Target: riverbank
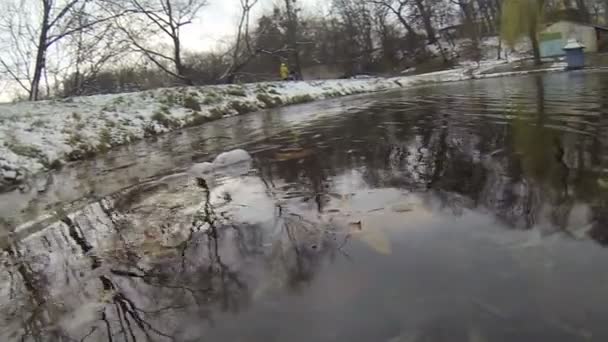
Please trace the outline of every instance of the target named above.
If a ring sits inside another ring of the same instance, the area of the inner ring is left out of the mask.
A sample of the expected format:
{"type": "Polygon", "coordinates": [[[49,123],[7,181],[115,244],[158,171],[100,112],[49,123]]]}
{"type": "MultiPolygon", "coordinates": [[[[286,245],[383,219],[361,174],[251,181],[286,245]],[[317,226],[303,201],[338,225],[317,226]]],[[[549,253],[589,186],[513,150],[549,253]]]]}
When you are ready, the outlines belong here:
{"type": "MultiPolygon", "coordinates": [[[[29,175],[60,167],[65,163],[83,159],[108,150],[114,147],[185,127],[195,126],[224,117],[239,115],[255,111],[349,95],[374,92],[434,83],[524,74],[532,71],[492,73],[491,69],[506,62],[487,62],[480,65],[471,65],[422,75],[385,78],[367,78],[334,80],[287,82],[273,82],[236,85],[166,88],[139,92],[81,97],[59,100],[21,103],[0,105],[0,191],[10,189],[26,181],[29,175]]],[[[564,68],[560,65],[534,71],[558,71],[564,68]]]]}

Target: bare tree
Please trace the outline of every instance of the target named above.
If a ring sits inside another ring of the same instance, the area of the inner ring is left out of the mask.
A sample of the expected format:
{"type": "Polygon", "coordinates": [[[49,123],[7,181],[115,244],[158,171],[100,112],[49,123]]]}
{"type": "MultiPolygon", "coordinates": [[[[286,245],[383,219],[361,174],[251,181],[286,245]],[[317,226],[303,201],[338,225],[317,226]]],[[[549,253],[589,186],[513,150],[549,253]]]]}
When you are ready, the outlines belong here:
{"type": "Polygon", "coordinates": [[[287,25],[287,33],[289,49],[290,49],[293,61],[293,69],[298,75],[302,75],[300,59],[298,41],[297,43],[298,33],[298,18],[297,14],[298,10],[296,6],[296,0],[285,0],[285,6],[287,25]]]}
{"type": "Polygon", "coordinates": [[[191,23],[201,9],[207,4],[207,0],[123,0],[119,7],[123,11],[136,12],[139,21],[138,25],[133,25],[133,16],[128,17],[128,22],[122,19],[121,28],[135,50],[141,53],[156,66],[168,74],[187,84],[192,84],[192,80],[188,77],[182,57],[181,27],[191,23]],[[160,48],[152,48],[146,42],[153,36],[158,36],[169,40],[171,47],[171,53],[166,53],[160,48]],[[172,63],[172,68],[166,65],[172,63]]]}
{"type": "Polygon", "coordinates": [[[364,0],[334,0],[333,5],[334,11],[341,20],[341,30],[345,36],[346,43],[344,47],[346,56],[346,70],[347,74],[355,74],[363,72],[367,70],[373,59],[373,54],[376,50],[374,42],[373,31],[372,9],[369,2],[364,0]]]}
{"type": "Polygon", "coordinates": [[[0,63],[4,73],[8,75],[26,91],[30,100],[37,100],[40,96],[40,86],[47,63],[47,56],[49,49],[67,37],[92,28],[115,17],[122,15],[124,12],[107,15],[96,6],[103,0],[37,0],[38,6],[34,6],[34,1],[9,2],[8,10],[4,12],[1,27],[9,34],[5,34],[5,45],[14,50],[6,57],[0,57],[0,63]]]}
{"type": "MultiPolygon", "coordinates": [[[[103,71],[104,67],[111,62],[116,61],[118,57],[125,54],[129,49],[127,41],[120,39],[116,39],[118,31],[116,27],[113,23],[105,23],[104,25],[100,25],[93,30],[79,32],[68,39],[65,45],[71,58],[71,62],[69,66],[69,75],[63,77],[61,94],[64,96],[75,96],[93,93],[97,91],[92,83],[99,73],[103,71]]],[[[62,82],[55,82],[58,84],[62,82]]]]}
{"type": "Polygon", "coordinates": [[[382,49],[383,58],[385,66],[393,67],[398,64],[398,46],[399,40],[395,27],[389,23],[389,11],[386,7],[375,4],[373,8],[373,17],[376,33],[379,38],[379,42],[382,49]]]}
{"type": "Polygon", "coordinates": [[[432,20],[433,14],[432,7],[429,1],[421,0],[414,0],[414,4],[416,9],[418,13],[421,18],[424,29],[427,35],[427,39],[429,44],[435,44],[437,41],[435,30],[432,20]]]}
{"type": "Polygon", "coordinates": [[[27,8],[25,3],[18,4],[13,2],[8,2],[3,4],[1,9],[0,26],[1,43],[0,64],[2,75],[7,79],[17,84],[23,90],[30,94],[31,90],[32,72],[33,68],[32,64],[36,38],[29,21],[29,18],[21,13],[27,13],[27,8]]]}
{"type": "Polygon", "coordinates": [[[393,13],[404,28],[409,34],[415,35],[416,33],[414,29],[407,19],[406,16],[406,11],[409,5],[410,5],[409,0],[368,0],[372,3],[383,6],[390,10],[393,13]]]}
{"type": "Polygon", "coordinates": [[[258,0],[240,0],[241,8],[241,15],[238,26],[234,45],[232,53],[232,61],[230,66],[221,77],[221,80],[229,83],[233,83],[237,73],[243,68],[258,54],[259,50],[252,47],[249,31],[250,22],[250,13],[252,9],[258,2],[258,0]]]}

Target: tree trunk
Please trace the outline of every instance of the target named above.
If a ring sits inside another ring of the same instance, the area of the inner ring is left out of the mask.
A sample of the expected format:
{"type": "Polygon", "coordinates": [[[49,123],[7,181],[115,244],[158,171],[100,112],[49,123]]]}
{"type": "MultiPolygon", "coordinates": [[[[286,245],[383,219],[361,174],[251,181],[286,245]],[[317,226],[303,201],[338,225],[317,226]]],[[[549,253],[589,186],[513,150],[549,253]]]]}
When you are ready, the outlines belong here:
{"type": "Polygon", "coordinates": [[[80,72],[77,65],[77,69],[74,74],[72,89],[71,96],[77,96],[81,95],[82,91],[81,77],[80,72]]]}
{"type": "Polygon", "coordinates": [[[434,28],[431,19],[431,14],[424,5],[423,0],[417,0],[415,1],[417,9],[419,10],[423,20],[423,24],[427,35],[427,39],[429,44],[434,44],[437,40],[434,28]]]}
{"type": "Polygon", "coordinates": [[[413,28],[407,22],[403,16],[399,13],[397,13],[395,12],[399,21],[403,26],[406,30],[407,32],[413,36],[417,35],[416,34],[413,28]]]}
{"type": "Polygon", "coordinates": [[[43,74],[43,70],[45,67],[48,35],[51,6],[48,1],[43,1],[43,15],[37,47],[36,57],[33,76],[31,81],[31,85],[29,95],[29,101],[35,101],[39,99],[39,92],[40,84],[43,74]]]}
{"type": "Polygon", "coordinates": [[[285,0],[287,18],[288,22],[288,35],[289,45],[293,61],[293,65],[289,68],[296,72],[299,77],[302,77],[300,59],[299,54],[299,50],[297,42],[297,17],[294,11],[292,4],[292,0],[285,0]]]}
{"type": "Polygon", "coordinates": [[[531,43],[533,51],[534,60],[534,64],[538,66],[542,64],[539,44],[536,26],[532,25],[529,31],[529,36],[531,43]]]}
{"type": "Polygon", "coordinates": [[[469,27],[470,38],[475,42],[478,42],[479,37],[477,28],[477,24],[475,20],[475,18],[472,12],[470,4],[463,2],[463,0],[460,0],[459,3],[460,8],[464,15],[466,23],[469,27]]]}
{"type": "Polygon", "coordinates": [[[181,42],[179,37],[176,32],[173,38],[174,48],[174,64],[177,74],[181,80],[183,82],[188,85],[193,85],[192,80],[186,75],[186,71],[181,58],[181,42]]]}
{"type": "Polygon", "coordinates": [[[576,1],[580,18],[583,22],[589,23],[590,21],[590,13],[584,0],[578,0],[576,1]]]}
{"type": "Polygon", "coordinates": [[[532,46],[534,59],[534,64],[538,66],[542,64],[540,52],[540,47],[538,37],[538,31],[539,21],[542,19],[539,17],[541,12],[544,7],[545,0],[536,0],[538,2],[534,4],[539,7],[535,9],[537,14],[538,15],[531,15],[529,21],[530,19],[529,28],[529,37],[532,46]]]}
{"type": "Polygon", "coordinates": [[[499,35],[498,37],[498,41],[497,54],[497,60],[501,60],[502,58],[502,40],[499,35]]]}

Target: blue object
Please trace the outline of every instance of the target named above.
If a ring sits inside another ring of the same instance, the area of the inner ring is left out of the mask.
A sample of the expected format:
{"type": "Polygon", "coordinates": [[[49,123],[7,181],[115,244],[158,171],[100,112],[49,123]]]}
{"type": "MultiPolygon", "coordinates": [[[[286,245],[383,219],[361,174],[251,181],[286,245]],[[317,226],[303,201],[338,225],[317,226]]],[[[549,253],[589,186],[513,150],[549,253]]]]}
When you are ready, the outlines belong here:
{"type": "Polygon", "coordinates": [[[563,49],[566,54],[567,70],[581,69],[585,66],[584,50],[584,46],[574,39],[570,39],[564,47],[563,49]]]}

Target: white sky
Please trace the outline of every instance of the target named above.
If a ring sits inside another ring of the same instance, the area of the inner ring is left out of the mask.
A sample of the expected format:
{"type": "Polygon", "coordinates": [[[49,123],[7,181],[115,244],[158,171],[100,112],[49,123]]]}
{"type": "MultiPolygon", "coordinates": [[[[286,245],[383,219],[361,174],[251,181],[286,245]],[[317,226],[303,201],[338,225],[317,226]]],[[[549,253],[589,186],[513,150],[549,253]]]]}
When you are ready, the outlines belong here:
{"type": "MultiPolygon", "coordinates": [[[[240,0],[208,0],[209,4],[201,10],[198,20],[191,25],[186,26],[182,28],[184,44],[188,49],[201,51],[208,50],[212,50],[225,43],[229,43],[230,36],[236,35],[236,30],[240,14],[240,0]]],[[[250,21],[253,26],[255,19],[263,13],[268,13],[273,7],[275,3],[280,7],[284,7],[284,0],[259,0],[252,12],[250,21]]],[[[312,11],[321,11],[331,0],[297,0],[298,4],[306,14],[312,11]]]]}

